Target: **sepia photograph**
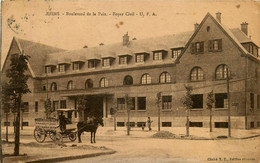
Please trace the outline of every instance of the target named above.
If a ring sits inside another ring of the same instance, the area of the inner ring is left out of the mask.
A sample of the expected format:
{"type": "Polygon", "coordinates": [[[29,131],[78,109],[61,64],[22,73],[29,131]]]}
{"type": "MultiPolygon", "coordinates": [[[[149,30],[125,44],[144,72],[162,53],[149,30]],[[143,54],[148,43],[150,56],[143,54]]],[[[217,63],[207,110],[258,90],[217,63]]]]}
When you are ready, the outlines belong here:
{"type": "Polygon", "coordinates": [[[260,163],[260,55],[259,51],[260,41],[260,1],[254,0],[148,0],[1,0],[1,7],[1,133],[1,163],[51,163],[55,162],[72,163],[211,163],[221,162],[242,163],[260,163]]]}

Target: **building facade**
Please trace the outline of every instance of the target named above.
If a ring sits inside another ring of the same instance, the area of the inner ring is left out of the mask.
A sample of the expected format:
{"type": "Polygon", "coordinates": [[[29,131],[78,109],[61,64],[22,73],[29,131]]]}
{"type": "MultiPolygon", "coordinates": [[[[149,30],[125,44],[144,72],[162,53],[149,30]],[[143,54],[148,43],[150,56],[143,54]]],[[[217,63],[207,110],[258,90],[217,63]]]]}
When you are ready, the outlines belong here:
{"type": "MultiPolygon", "coordinates": [[[[141,127],[147,120],[148,116],[153,120],[152,127],[156,127],[158,118],[157,95],[161,91],[160,115],[162,127],[184,127],[186,123],[186,111],[180,99],[185,95],[185,84],[193,87],[192,95],[193,105],[190,112],[190,127],[209,127],[209,111],[206,104],[207,94],[213,90],[216,101],[213,108],[213,127],[218,128],[228,127],[227,76],[230,76],[230,83],[231,127],[236,128],[253,128],[260,127],[260,57],[258,53],[258,46],[248,37],[248,23],[242,23],[240,28],[229,29],[221,23],[221,13],[217,13],[215,19],[209,12],[199,24],[195,24],[193,31],[142,40],[132,39],[126,33],[123,37],[123,41],[116,44],[107,45],[101,44],[97,47],[89,48],[85,47],[78,50],[68,51],[17,38],[13,38],[3,69],[3,80],[7,80],[4,74],[10,64],[10,55],[16,53],[23,53],[30,56],[28,73],[30,77],[28,81],[31,93],[23,96],[23,105],[24,109],[23,116],[24,125],[34,126],[34,118],[44,117],[44,102],[48,96],[51,100],[53,109],[63,108],[78,109],[78,98],[85,97],[87,105],[84,111],[67,115],[74,121],[86,118],[91,111],[97,111],[102,115],[106,126],[113,126],[114,120],[111,114],[111,108],[117,108],[117,127],[126,126],[127,118],[127,113],[125,95],[131,101],[130,126],[141,127]]],[[[12,114],[8,117],[12,123],[12,114]]]]}

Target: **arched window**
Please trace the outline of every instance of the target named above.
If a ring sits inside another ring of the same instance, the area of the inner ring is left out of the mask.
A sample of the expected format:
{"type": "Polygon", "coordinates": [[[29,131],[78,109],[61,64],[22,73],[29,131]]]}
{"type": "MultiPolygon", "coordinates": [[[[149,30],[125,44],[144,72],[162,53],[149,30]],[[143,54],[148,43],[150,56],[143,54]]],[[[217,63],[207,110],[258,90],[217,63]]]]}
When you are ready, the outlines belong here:
{"type": "Polygon", "coordinates": [[[170,83],[171,81],[171,77],[169,73],[167,72],[163,72],[160,76],[160,83],[170,83]]]}
{"type": "Polygon", "coordinates": [[[67,85],[67,89],[69,90],[73,89],[73,81],[69,81],[67,85]]]}
{"type": "Polygon", "coordinates": [[[190,76],[190,80],[193,81],[199,81],[204,79],[204,77],[203,70],[199,67],[194,67],[191,71],[190,76]]]}
{"type": "Polygon", "coordinates": [[[133,80],[132,76],[126,75],[128,76],[125,76],[123,84],[126,85],[132,85],[133,84],[133,80]]]}
{"type": "Polygon", "coordinates": [[[93,88],[93,80],[89,79],[87,81],[86,79],[85,86],[86,90],[88,88],[93,88]]]}
{"type": "Polygon", "coordinates": [[[144,74],[141,78],[141,84],[151,84],[151,78],[149,74],[144,74]]]}
{"type": "Polygon", "coordinates": [[[227,65],[223,64],[222,64],[220,65],[216,68],[216,70],[215,75],[216,79],[226,79],[227,75],[227,65]]]}
{"type": "Polygon", "coordinates": [[[57,89],[57,85],[54,81],[51,85],[50,90],[52,91],[56,91],[57,89]]]}
{"type": "Polygon", "coordinates": [[[101,78],[100,83],[100,87],[108,87],[108,80],[105,78],[101,78]]]}

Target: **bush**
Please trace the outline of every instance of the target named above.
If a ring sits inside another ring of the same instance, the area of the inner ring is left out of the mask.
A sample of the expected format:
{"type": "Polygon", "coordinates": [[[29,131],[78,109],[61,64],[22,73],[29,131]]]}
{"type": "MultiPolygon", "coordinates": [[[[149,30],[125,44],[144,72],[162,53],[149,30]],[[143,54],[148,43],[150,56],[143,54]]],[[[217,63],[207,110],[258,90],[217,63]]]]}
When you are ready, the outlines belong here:
{"type": "Polygon", "coordinates": [[[174,134],[168,131],[161,131],[156,133],[151,137],[158,138],[174,138],[174,134]]]}

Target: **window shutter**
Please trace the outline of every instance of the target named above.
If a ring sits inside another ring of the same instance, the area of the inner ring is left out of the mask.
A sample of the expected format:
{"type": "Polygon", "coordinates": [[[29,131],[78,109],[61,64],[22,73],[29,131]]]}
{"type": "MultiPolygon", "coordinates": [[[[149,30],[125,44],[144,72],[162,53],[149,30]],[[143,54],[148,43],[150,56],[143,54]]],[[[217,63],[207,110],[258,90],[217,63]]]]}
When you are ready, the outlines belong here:
{"type": "Polygon", "coordinates": [[[204,42],[200,42],[200,52],[204,52],[204,42]]]}
{"type": "Polygon", "coordinates": [[[219,39],[218,42],[218,48],[220,49],[217,49],[221,51],[222,49],[222,39],[219,39]]]}
{"type": "Polygon", "coordinates": [[[191,54],[194,54],[195,52],[195,43],[191,43],[190,46],[190,50],[191,54]]]}
{"type": "Polygon", "coordinates": [[[213,51],[213,40],[209,40],[208,43],[208,49],[209,47],[208,51],[211,52],[213,51]]]}

